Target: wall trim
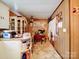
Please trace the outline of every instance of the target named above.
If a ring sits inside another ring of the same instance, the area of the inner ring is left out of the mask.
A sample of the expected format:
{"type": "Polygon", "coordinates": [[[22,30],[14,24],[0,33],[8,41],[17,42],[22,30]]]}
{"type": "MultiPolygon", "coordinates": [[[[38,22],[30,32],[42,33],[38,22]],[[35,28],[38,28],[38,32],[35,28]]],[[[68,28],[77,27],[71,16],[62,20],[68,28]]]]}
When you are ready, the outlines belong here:
{"type": "Polygon", "coordinates": [[[65,0],[62,0],[58,6],[49,18],[49,21],[51,21],[52,16],[57,10],[63,2],[65,0]]]}
{"type": "Polygon", "coordinates": [[[69,0],[69,59],[71,59],[71,14],[70,11],[71,13],[70,7],[71,3],[70,2],[72,1],[69,0]]]}
{"type": "Polygon", "coordinates": [[[64,59],[62,55],[61,57],[61,55],[55,47],[54,44],[55,43],[51,40],[50,42],[52,46],[53,46],[55,50],[61,58],[62,59],[64,59]]]}

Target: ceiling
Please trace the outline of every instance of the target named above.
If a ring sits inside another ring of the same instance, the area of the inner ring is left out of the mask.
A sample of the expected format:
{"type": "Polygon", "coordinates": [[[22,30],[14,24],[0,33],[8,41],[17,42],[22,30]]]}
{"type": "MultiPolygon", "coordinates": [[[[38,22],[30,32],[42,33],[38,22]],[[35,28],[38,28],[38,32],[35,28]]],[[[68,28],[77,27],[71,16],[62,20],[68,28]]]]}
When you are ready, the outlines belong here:
{"type": "Polygon", "coordinates": [[[7,4],[10,8],[11,9],[18,12],[22,13],[24,15],[30,17],[28,16],[32,16],[36,18],[41,18],[45,19],[49,18],[54,11],[60,3],[62,0],[2,0],[3,2],[7,4]]]}

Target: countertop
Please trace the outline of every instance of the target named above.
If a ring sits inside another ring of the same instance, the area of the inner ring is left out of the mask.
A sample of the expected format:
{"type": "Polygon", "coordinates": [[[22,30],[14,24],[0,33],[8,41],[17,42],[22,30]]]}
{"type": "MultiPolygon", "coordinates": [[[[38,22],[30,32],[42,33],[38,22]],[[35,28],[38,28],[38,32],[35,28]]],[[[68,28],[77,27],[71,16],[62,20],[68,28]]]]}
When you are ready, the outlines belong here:
{"type": "Polygon", "coordinates": [[[20,41],[22,39],[24,38],[10,38],[6,39],[4,38],[0,38],[0,41],[20,41]]]}
{"type": "MultiPolygon", "coordinates": [[[[4,41],[20,41],[21,42],[21,51],[24,52],[27,50],[27,43],[22,43],[22,40],[23,38],[9,38],[10,39],[0,38],[0,41],[3,41],[4,42],[4,41]]],[[[30,45],[29,49],[31,49],[32,46],[31,46],[31,44],[30,45]]],[[[31,43],[31,42],[30,43],[31,43]]]]}

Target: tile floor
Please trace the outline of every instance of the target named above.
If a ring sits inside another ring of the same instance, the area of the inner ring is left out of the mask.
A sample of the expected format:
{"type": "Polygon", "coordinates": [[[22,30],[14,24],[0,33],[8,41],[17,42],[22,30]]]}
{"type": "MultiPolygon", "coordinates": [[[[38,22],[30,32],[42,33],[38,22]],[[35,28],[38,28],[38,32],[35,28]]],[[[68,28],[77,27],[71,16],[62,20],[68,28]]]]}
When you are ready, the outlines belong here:
{"type": "Polygon", "coordinates": [[[34,47],[32,57],[31,59],[61,59],[61,58],[57,53],[53,47],[48,40],[47,40],[46,44],[44,41],[42,45],[40,42],[39,42],[34,45],[34,47]]]}

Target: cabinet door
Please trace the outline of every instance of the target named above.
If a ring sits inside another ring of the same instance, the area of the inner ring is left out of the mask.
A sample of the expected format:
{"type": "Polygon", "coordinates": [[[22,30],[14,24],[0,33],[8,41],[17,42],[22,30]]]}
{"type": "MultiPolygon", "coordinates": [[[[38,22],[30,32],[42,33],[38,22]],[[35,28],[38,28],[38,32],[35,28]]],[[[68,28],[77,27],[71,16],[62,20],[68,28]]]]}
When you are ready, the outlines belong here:
{"type": "Polygon", "coordinates": [[[0,59],[21,59],[21,42],[19,41],[0,41],[0,59]]]}
{"type": "Polygon", "coordinates": [[[17,31],[20,35],[21,25],[21,20],[17,20],[17,31]]]}
{"type": "Polygon", "coordinates": [[[22,31],[24,34],[24,19],[22,22],[22,31]]]}
{"type": "Polygon", "coordinates": [[[11,30],[15,30],[15,19],[11,19],[10,22],[10,26],[11,30]]]}
{"type": "Polygon", "coordinates": [[[9,10],[8,12],[9,8],[0,2],[0,29],[9,29],[9,10]]]}

